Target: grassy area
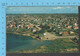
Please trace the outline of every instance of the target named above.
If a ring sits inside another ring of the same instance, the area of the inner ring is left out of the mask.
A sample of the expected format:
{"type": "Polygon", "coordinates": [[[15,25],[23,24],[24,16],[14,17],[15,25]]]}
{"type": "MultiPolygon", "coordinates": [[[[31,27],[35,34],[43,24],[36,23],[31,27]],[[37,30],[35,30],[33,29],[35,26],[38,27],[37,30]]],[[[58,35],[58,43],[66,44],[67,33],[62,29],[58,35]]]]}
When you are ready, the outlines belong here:
{"type": "Polygon", "coordinates": [[[57,39],[53,41],[53,44],[49,45],[48,45],[45,47],[46,49],[45,53],[46,52],[52,52],[50,53],[54,52],[53,53],[59,52],[57,53],[66,53],[64,52],[69,53],[67,52],[71,53],[74,52],[78,52],[78,44],[69,39],[57,39]],[[69,49],[69,50],[68,51],[68,49],[69,49]]]}
{"type": "MultiPolygon", "coordinates": [[[[28,51],[24,50],[24,48],[20,51],[11,52],[14,53],[75,53],[79,52],[78,47],[78,43],[73,42],[71,39],[57,39],[51,42],[53,42],[53,43],[49,45],[41,46],[37,49],[30,50],[28,51]]],[[[10,51],[9,53],[11,53],[10,51]]]]}

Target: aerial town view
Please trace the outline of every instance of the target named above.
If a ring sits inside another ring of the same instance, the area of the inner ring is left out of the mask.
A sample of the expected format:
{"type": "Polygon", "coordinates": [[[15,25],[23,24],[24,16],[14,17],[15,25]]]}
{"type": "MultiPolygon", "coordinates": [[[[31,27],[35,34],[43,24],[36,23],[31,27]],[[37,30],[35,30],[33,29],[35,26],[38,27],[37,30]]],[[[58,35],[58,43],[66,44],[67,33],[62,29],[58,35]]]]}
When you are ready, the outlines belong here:
{"type": "Polygon", "coordinates": [[[78,31],[79,29],[78,24],[79,26],[78,21],[78,7],[48,7],[50,8],[46,7],[7,7],[6,22],[6,34],[7,38],[6,36],[7,46],[7,53],[77,53],[79,52],[78,47],[79,35],[78,31]]]}

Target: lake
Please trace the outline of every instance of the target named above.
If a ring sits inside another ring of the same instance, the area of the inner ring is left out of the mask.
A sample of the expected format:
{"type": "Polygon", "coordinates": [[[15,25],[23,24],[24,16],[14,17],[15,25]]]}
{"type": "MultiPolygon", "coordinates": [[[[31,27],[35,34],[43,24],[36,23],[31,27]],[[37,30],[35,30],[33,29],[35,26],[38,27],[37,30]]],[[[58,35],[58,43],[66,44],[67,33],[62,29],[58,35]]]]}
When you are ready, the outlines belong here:
{"type": "Polygon", "coordinates": [[[25,51],[26,49],[26,51],[36,49],[40,47],[40,46],[47,45],[52,43],[52,41],[42,41],[34,39],[28,36],[24,36],[13,34],[8,33],[7,36],[7,52],[14,51],[19,51],[23,49],[23,47],[25,51]]]}

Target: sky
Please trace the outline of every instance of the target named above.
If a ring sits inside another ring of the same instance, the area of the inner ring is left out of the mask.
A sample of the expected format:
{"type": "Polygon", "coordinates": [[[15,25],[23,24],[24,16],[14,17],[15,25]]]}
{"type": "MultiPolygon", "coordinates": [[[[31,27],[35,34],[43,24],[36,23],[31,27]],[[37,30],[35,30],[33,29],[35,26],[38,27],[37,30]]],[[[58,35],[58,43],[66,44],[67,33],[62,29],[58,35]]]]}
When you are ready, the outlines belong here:
{"type": "Polygon", "coordinates": [[[71,6],[59,7],[48,7],[44,6],[46,7],[7,7],[6,10],[7,8],[6,13],[9,14],[59,14],[62,13],[60,14],[67,13],[78,13],[78,7],[77,6],[73,6],[69,7],[71,6]]]}

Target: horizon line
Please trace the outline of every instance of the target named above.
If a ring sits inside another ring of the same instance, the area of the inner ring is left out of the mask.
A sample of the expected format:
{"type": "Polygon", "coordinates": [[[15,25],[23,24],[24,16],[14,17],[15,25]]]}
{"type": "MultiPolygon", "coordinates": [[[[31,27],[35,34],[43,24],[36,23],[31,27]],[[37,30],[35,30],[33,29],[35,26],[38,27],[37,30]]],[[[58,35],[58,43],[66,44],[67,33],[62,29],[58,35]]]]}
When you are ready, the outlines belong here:
{"type": "MultiPolygon", "coordinates": [[[[27,13],[30,14],[79,14],[77,13],[27,13]]],[[[8,14],[28,14],[26,13],[5,13],[8,14]]]]}

